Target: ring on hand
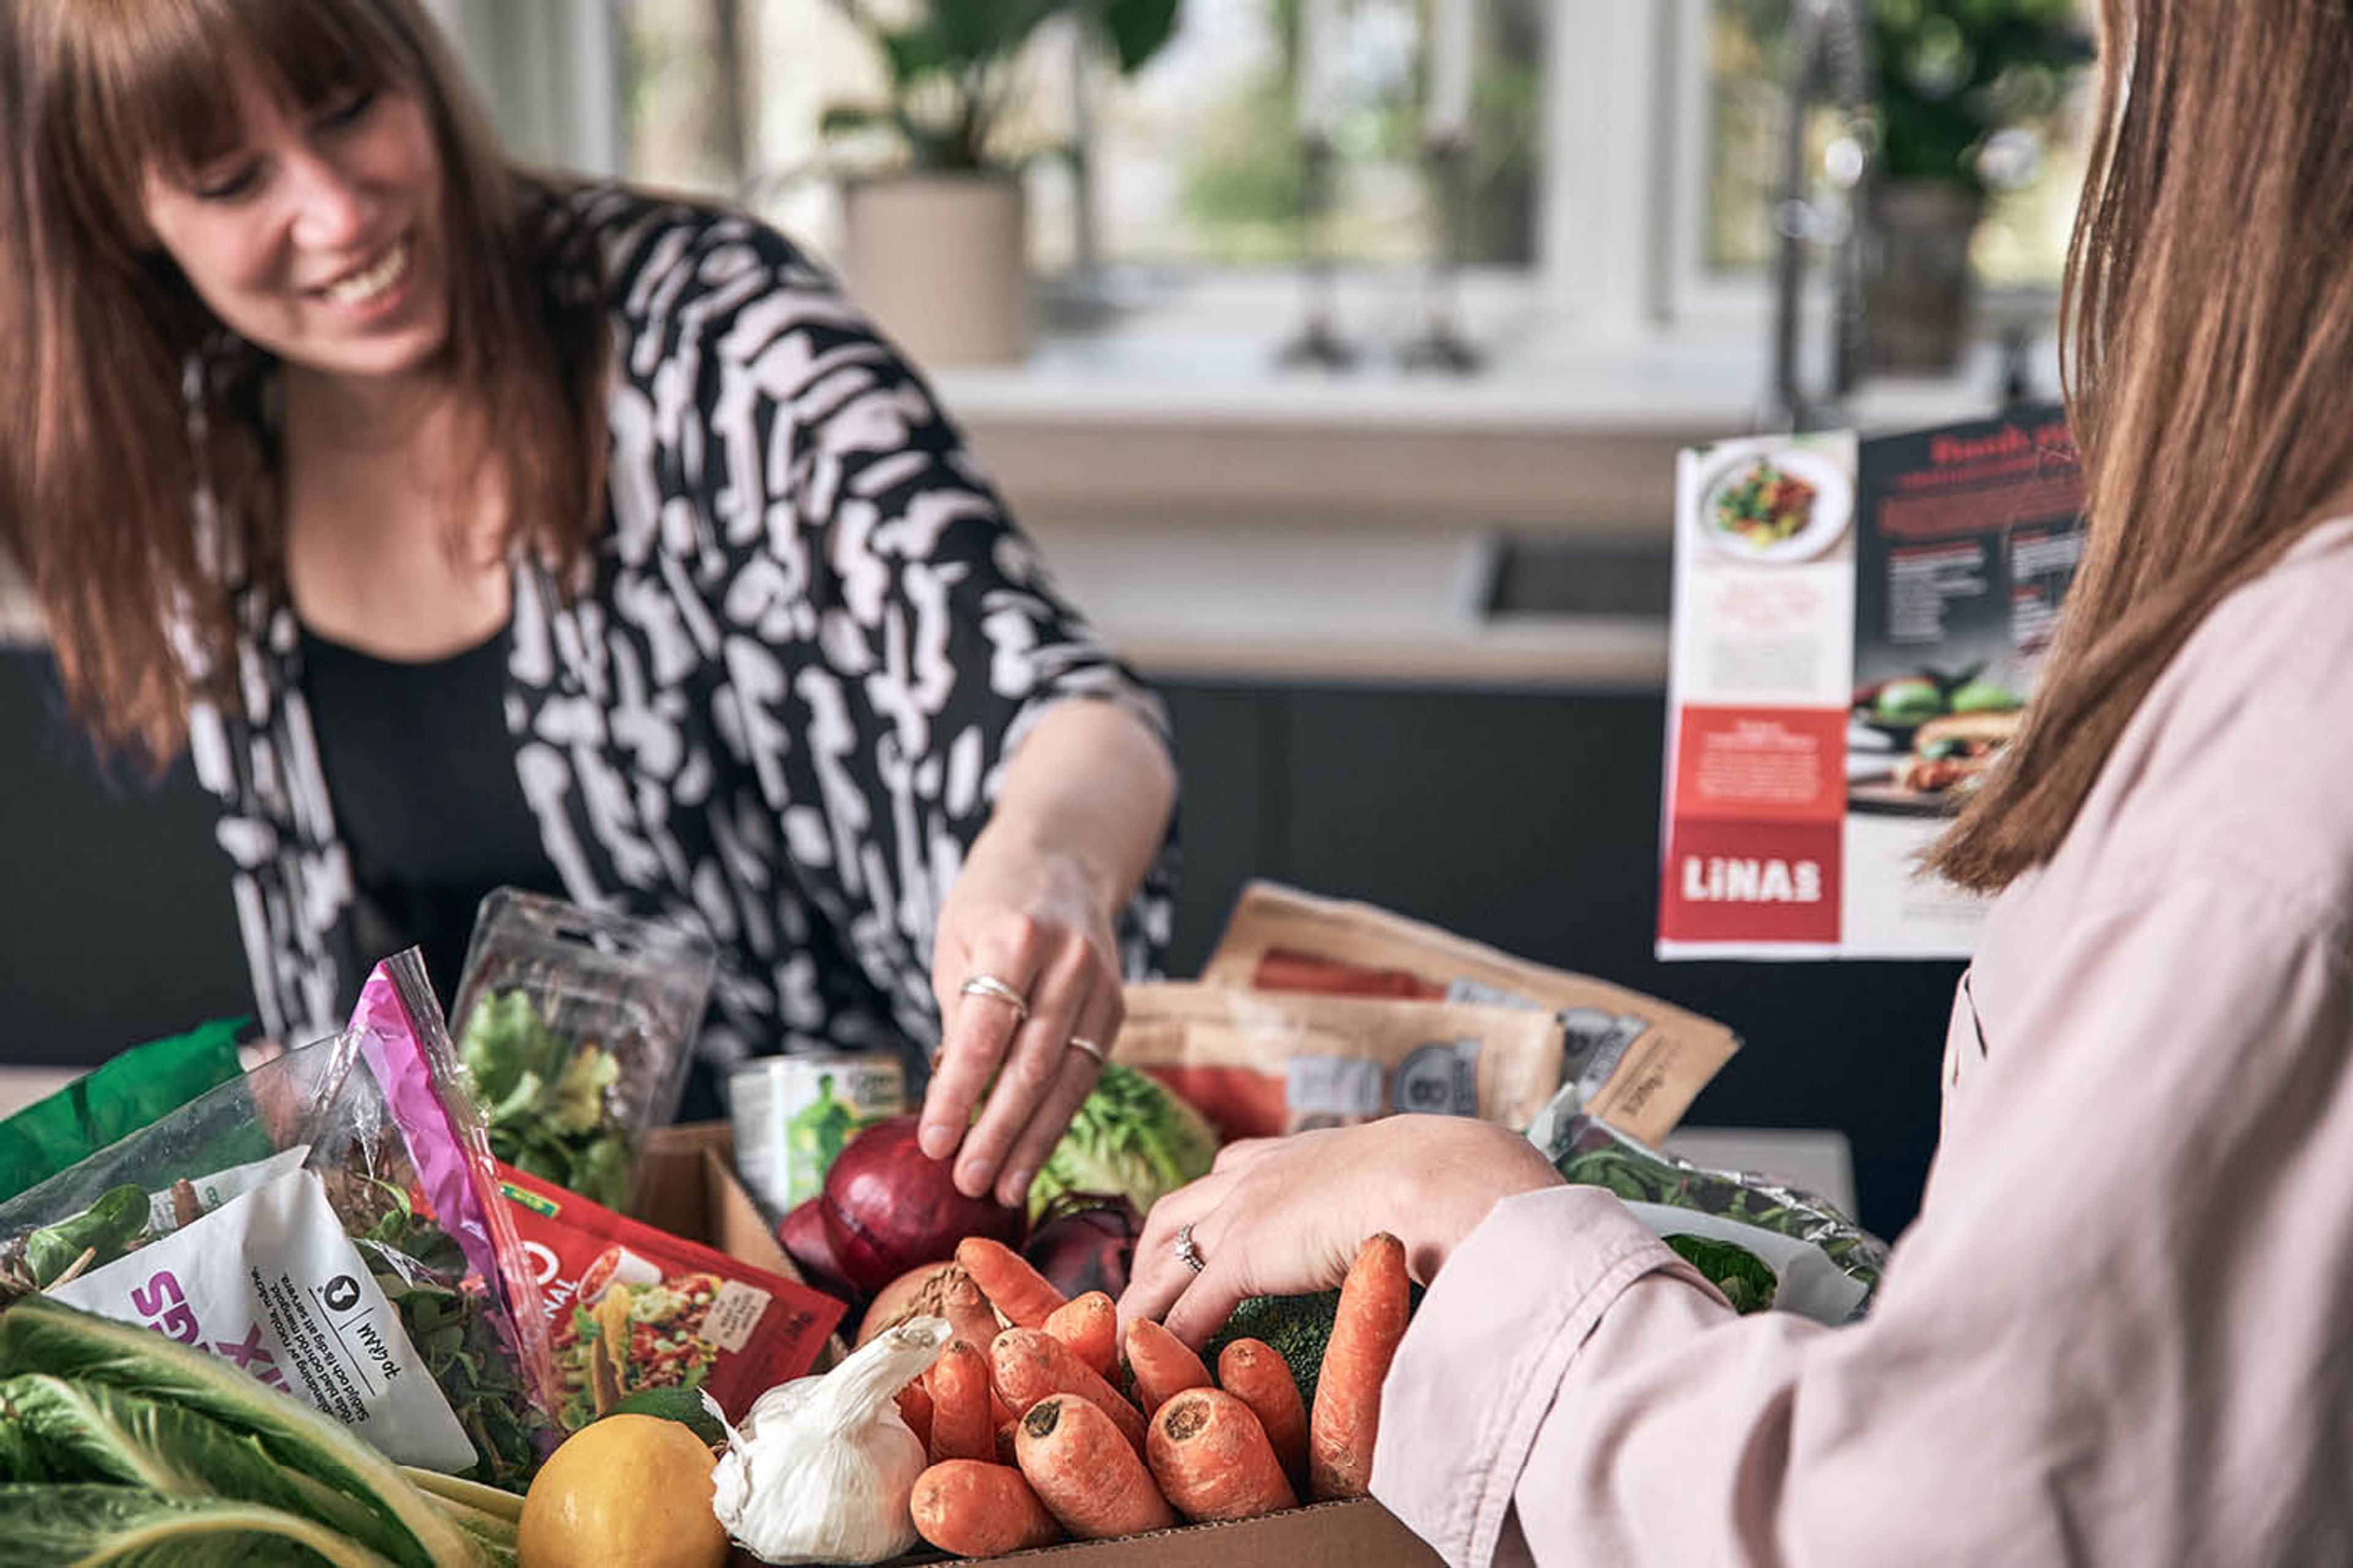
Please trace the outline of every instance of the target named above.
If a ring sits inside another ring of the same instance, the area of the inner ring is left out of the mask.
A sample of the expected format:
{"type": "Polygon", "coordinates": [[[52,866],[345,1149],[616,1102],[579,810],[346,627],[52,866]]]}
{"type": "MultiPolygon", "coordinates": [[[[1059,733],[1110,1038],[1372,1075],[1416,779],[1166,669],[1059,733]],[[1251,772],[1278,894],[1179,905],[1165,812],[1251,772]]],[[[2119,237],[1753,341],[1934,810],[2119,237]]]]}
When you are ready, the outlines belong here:
{"type": "Polygon", "coordinates": [[[1103,1047],[1090,1038],[1073,1034],[1068,1040],[1068,1046],[1093,1058],[1099,1066],[1107,1065],[1107,1056],[1103,1047]]]}
{"type": "Polygon", "coordinates": [[[1026,1021],[1029,1011],[1027,997],[1001,979],[992,974],[983,973],[974,974],[963,983],[960,988],[961,994],[984,996],[1006,1003],[1015,1009],[1018,1022],[1026,1021]]]}
{"type": "Polygon", "coordinates": [[[1196,1274],[1203,1272],[1206,1267],[1206,1261],[1197,1247],[1192,1237],[1193,1225],[1187,1223],[1179,1226],[1176,1234],[1174,1246],[1176,1257],[1196,1274]]]}

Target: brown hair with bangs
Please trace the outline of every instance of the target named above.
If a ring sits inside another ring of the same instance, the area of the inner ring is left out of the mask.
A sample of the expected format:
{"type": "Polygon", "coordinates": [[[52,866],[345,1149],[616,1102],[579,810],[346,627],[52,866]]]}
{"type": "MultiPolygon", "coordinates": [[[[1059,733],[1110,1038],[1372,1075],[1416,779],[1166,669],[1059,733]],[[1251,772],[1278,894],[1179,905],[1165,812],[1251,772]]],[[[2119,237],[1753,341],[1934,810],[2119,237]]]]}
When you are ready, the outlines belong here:
{"type": "Polygon", "coordinates": [[[283,592],[275,435],[266,416],[269,360],[227,334],[143,229],[142,191],[148,171],[185,174],[240,134],[225,83],[233,64],[248,64],[304,109],[357,89],[393,86],[415,92],[427,111],[444,174],[443,212],[452,257],[449,327],[438,372],[469,395],[458,473],[486,472],[507,506],[506,543],[530,543],[569,581],[602,523],[606,435],[602,392],[610,337],[597,301],[554,291],[554,246],[418,0],[6,0],[0,28],[0,381],[11,393],[0,417],[0,536],[29,575],[72,707],[105,743],[158,769],[185,746],[188,703],[226,693],[235,624],[227,582],[238,573],[283,592]],[[209,497],[229,537],[206,544],[197,530],[198,497],[209,497]]]}
{"type": "Polygon", "coordinates": [[[2072,245],[2064,310],[2071,421],[2086,466],[2088,538],[2049,667],[2018,739],[1932,855],[1930,865],[1964,887],[1995,891],[2055,854],[2137,707],[2200,621],[2229,593],[2274,564],[2308,529],[2346,509],[2353,469],[2353,6],[2345,0],[2101,0],[2105,29],[2097,141],[2072,245]]]}

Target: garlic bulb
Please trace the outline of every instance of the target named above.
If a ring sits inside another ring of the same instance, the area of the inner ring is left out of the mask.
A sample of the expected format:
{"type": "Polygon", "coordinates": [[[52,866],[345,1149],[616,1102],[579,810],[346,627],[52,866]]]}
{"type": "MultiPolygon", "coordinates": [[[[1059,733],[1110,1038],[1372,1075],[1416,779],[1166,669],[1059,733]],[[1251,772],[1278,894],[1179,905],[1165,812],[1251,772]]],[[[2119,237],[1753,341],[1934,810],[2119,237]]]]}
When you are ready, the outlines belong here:
{"type": "MultiPolygon", "coordinates": [[[[875,1563],[903,1553],[919,1543],[909,1504],[914,1484],[928,1464],[924,1446],[899,1415],[896,1393],[927,1368],[952,1335],[944,1318],[912,1317],[856,1351],[826,1374],[796,1379],[768,1390],[753,1404],[740,1430],[727,1426],[727,1447],[713,1469],[714,1511],[733,1540],[767,1563],[875,1563]]],[[[726,1426],[718,1405],[706,1392],[703,1404],[726,1426]]]]}

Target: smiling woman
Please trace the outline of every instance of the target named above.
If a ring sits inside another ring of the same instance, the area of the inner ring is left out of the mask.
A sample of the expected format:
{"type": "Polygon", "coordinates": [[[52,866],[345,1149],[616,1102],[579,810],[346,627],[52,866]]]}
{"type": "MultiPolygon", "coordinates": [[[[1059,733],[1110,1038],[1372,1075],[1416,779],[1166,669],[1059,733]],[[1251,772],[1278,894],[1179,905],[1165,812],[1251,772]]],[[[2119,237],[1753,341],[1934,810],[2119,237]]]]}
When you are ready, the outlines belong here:
{"type": "Polygon", "coordinates": [[[417,942],[447,995],[481,898],[506,884],[707,928],[723,953],[691,1111],[713,1113],[719,1071],[754,1051],[896,1048],[917,1075],[944,1046],[930,1106],[936,1147],[968,1188],[1017,1199],[1088,1090],[1120,1018],[1120,978],[1166,942],[1171,772],[1158,705],[1059,593],[915,373],[788,239],[738,212],[519,172],[493,142],[418,0],[16,0],[0,17],[0,376],[22,393],[0,416],[0,541],[26,564],[75,709],[110,743],[157,766],[185,751],[216,798],[259,1009],[271,1032],[295,1040],[331,1030],[375,956],[417,942]],[[1022,1005],[968,994],[986,973],[1022,1005]]]}
{"type": "Polygon", "coordinates": [[[423,106],[412,90],[352,86],[315,111],[291,102],[247,68],[237,68],[227,100],[237,110],[241,134],[223,153],[189,171],[148,170],[141,205],[146,226],[178,263],[190,287],[227,328],[309,375],[391,375],[423,372],[440,353],[448,329],[447,249],[440,233],[441,170],[423,106]]]}

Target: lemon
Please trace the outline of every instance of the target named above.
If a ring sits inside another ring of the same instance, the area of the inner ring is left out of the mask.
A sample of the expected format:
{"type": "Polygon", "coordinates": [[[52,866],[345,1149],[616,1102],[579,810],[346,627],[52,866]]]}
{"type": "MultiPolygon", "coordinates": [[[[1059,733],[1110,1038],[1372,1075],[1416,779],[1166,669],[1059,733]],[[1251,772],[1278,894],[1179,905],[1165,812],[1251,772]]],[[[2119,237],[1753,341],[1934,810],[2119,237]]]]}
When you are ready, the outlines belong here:
{"type": "Polygon", "coordinates": [[[730,1544],[713,1512],[712,1452],[688,1426],[677,1421],[637,1414],[616,1414],[585,1426],[561,1445],[534,1479],[527,1493],[519,1525],[519,1568],[723,1568],[730,1544]]]}

